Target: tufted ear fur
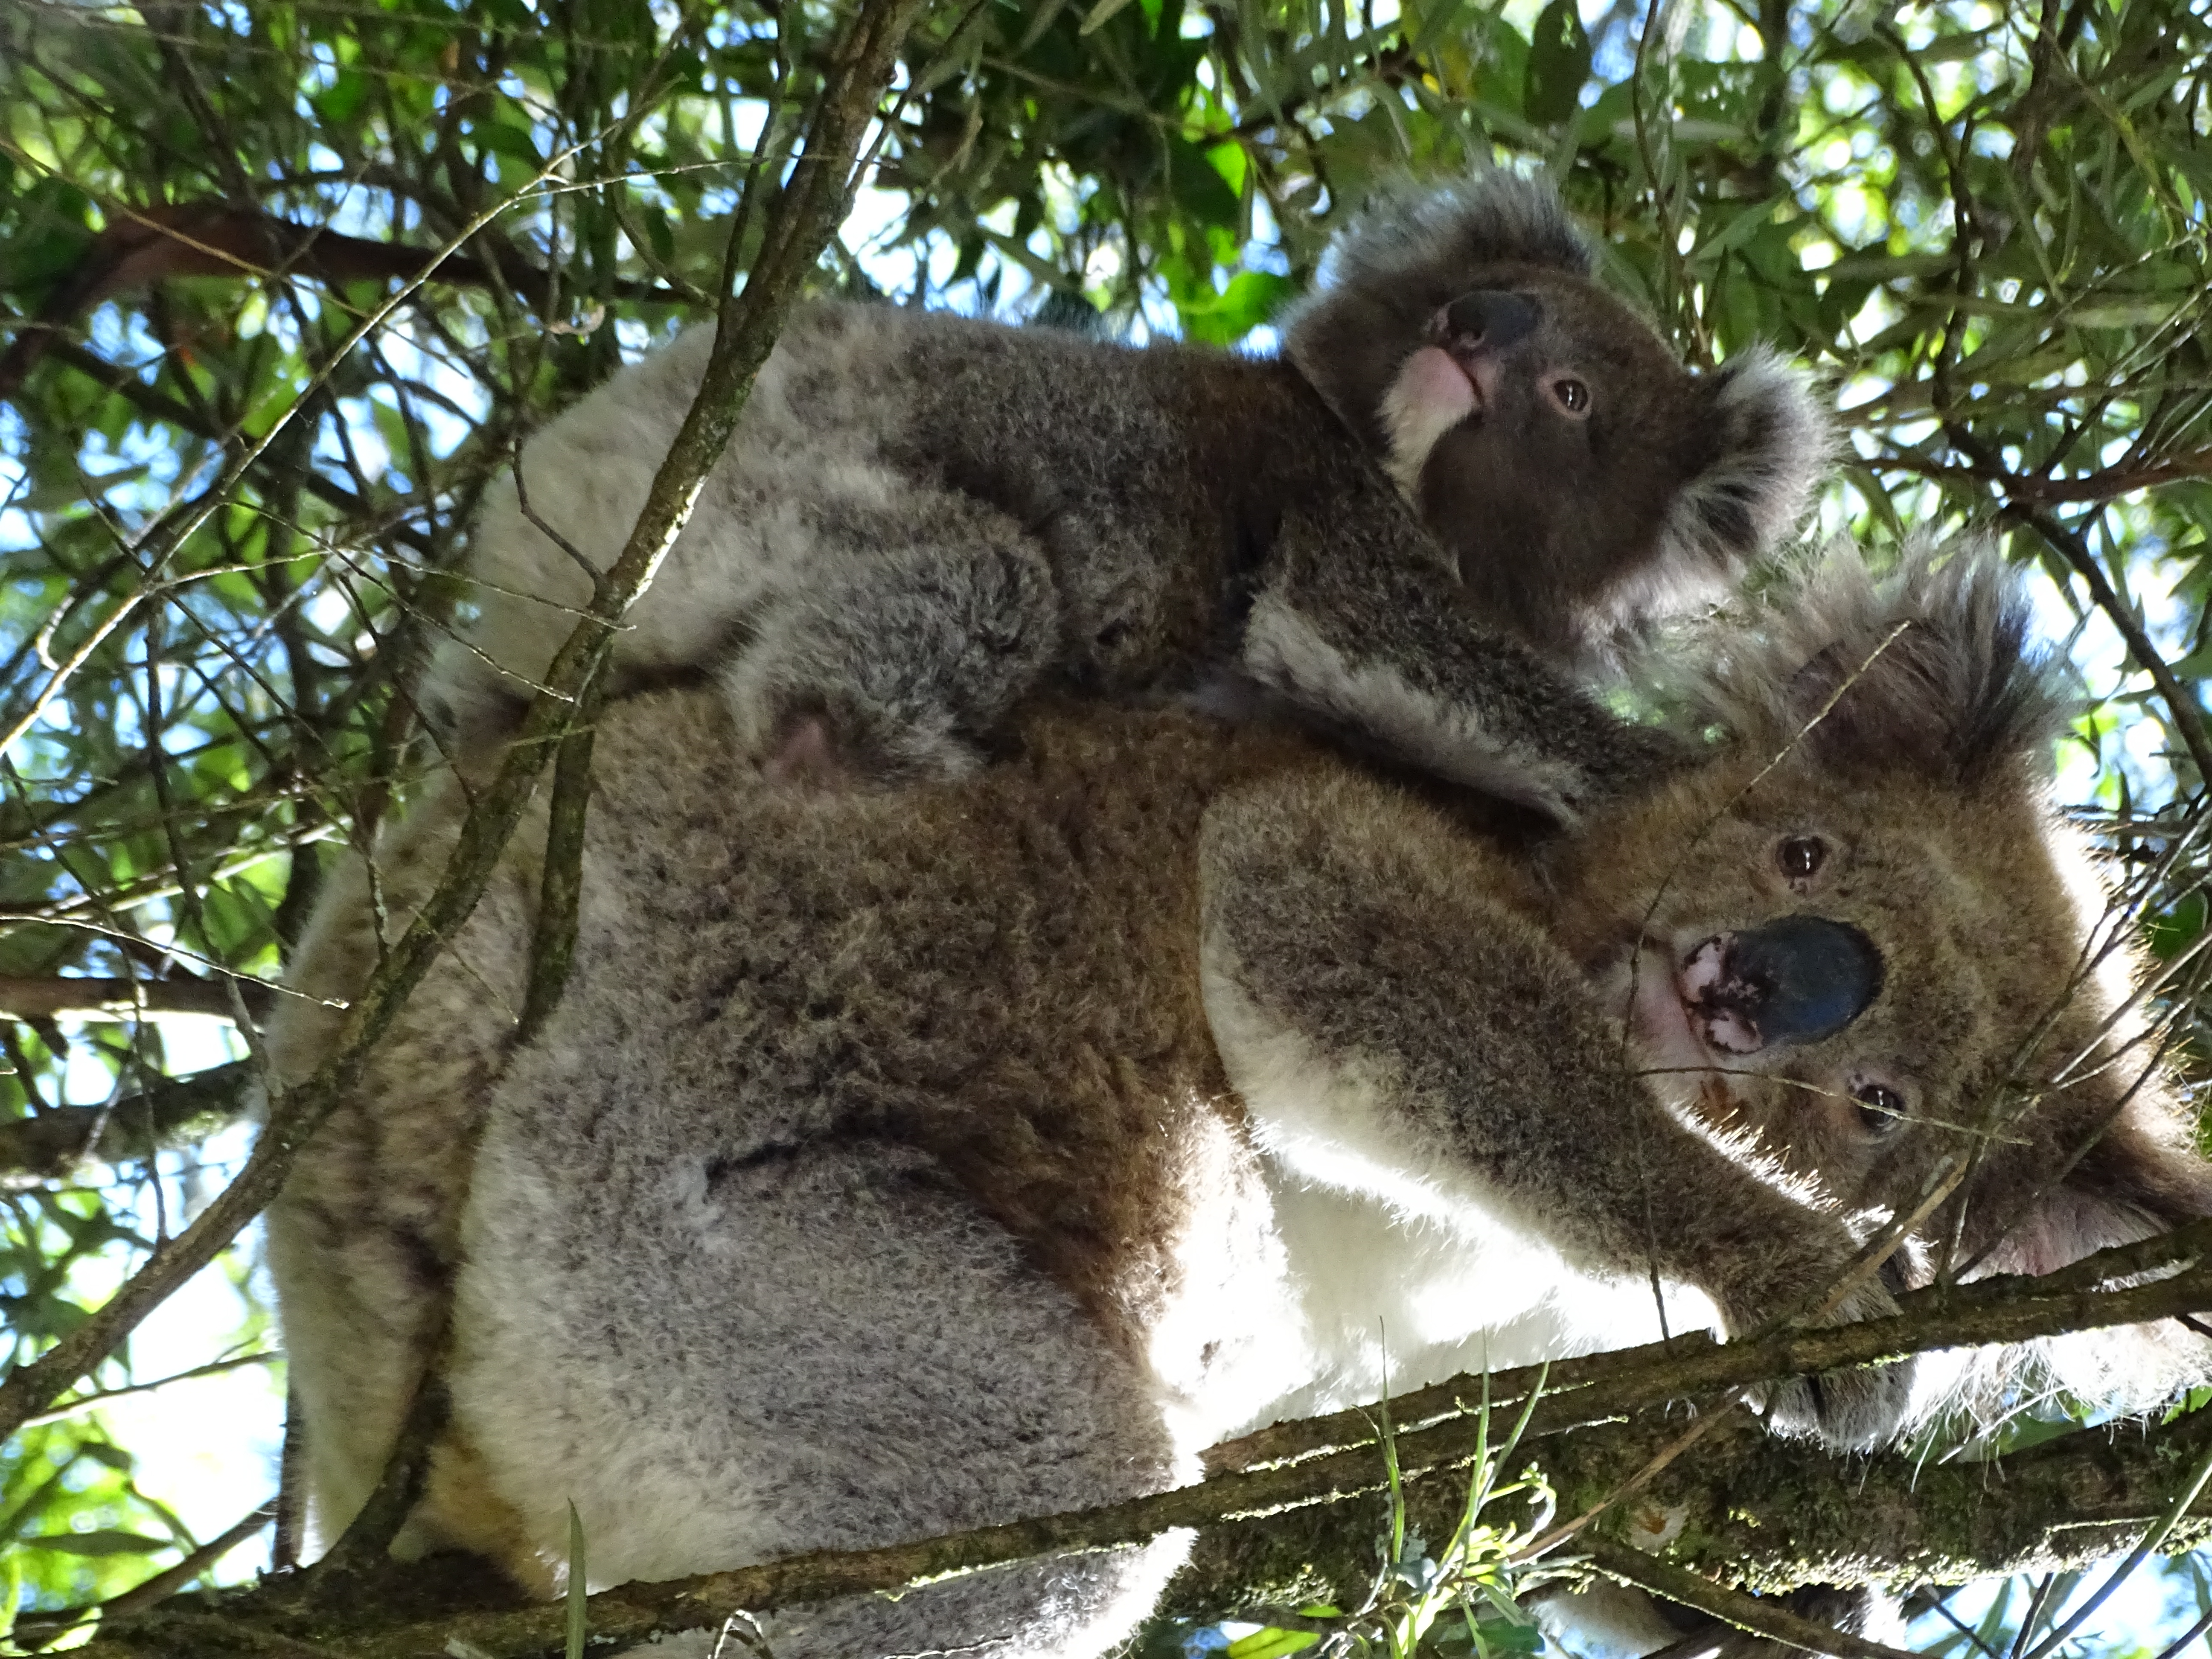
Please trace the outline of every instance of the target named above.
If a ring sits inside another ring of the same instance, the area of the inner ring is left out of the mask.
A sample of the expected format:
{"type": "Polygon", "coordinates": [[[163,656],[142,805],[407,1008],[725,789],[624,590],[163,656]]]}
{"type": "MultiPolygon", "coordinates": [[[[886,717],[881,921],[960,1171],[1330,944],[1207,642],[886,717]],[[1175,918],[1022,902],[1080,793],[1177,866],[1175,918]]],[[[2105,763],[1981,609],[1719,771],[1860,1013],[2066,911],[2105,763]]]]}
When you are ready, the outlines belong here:
{"type": "Polygon", "coordinates": [[[2054,660],[2032,644],[2027,602],[1992,546],[1977,540],[1946,550],[1922,543],[1908,548],[1888,578],[1877,580],[1851,546],[1831,547],[1804,579],[1765,596],[1756,625],[1718,637],[1686,690],[1692,718],[1701,726],[1718,725],[1749,744],[1778,750],[1790,743],[1821,769],[1853,775],[1909,769],[1966,788],[1990,781],[2033,781],[2048,775],[2052,745],[2069,704],[2054,660]]]}
{"type": "MultiPolygon", "coordinates": [[[[1963,1241],[1973,1275],[2048,1273],[2107,1247],[2149,1237],[2212,1214],[2212,1164],[2190,1149],[2185,1123],[2160,1070],[2144,1073],[2154,1048],[2138,1038],[2116,1062],[2092,1066],[2084,1079],[2045,1098],[2053,1121],[2029,1119],[2017,1127],[2021,1141],[1994,1159],[1970,1190],[1963,1241]]],[[[2021,1369],[2075,1395],[2124,1410],[2146,1408],[2204,1380],[2211,1354],[2193,1332],[2172,1320],[2149,1325],[2076,1333],[2038,1342],[2028,1354],[2008,1349],[1984,1350],[1964,1364],[1965,1399],[1986,1408],[2015,1396],[2021,1369]]]]}
{"type": "MultiPolygon", "coordinates": [[[[2125,1105],[2100,1110],[2088,1100],[2074,1114],[2075,1145],[2058,1149],[2067,1156],[2081,1153],[2074,1167],[2012,1214],[1992,1204],[1984,1230],[1969,1225],[1968,1238],[1982,1232],[1984,1270],[1992,1273],[2046,1273],[2104,1248],[2155,1235],[2212,1214],[2212,1165],[2182,1145],[2179,1119],[2166,1100],[2160,1080],[2154,1076],[2125,1105]]],[[[2142,1068],[2123,1061],[2112,1070],[2125,1088],[2142,1068]]]]}
{"type": "Polygon", "coordinates": [[[1704,409],[1703,428],[1714,437],[1711,455],[1675,497],[1661,532],[1658,567],[1689,584],[1732,578],[1747,561],[1796,530],[1833,447],[1830,423],[1816,403],[1807,375],[1785,365],[1773,349],[1759,344],[1739,352],[1696,384],[1704,409]]]}

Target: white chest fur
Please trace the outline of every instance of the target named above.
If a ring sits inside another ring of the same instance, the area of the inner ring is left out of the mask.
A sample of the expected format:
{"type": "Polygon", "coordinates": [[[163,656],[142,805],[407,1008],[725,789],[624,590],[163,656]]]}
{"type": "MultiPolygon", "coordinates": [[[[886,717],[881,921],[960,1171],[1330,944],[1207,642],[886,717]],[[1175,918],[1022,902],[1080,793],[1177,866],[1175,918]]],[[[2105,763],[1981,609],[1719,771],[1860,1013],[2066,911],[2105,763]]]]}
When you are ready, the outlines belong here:
{"type": "MultiPolygon", "coordinates": [[[[1264,1221],[1265,1245],[1224,1240],[1212,1225],[1194,1230],[1186,1285],[1202,1294],[1206,1312],[1162,1322],[1161,1337],[1206,1328],[1212,1340],[1202,1357],[1189,1354],[1187,1339],[1156,1342],[1153,1358],[1163,1378],[1177,1376],[1185,1421],[1223,1437],[1279,1419],[1338,1409],[1475,1370],[1496,1369],[1658,1340],[1662,1328],[1650,1281],[1635,1276],[1596,1276],[1569,1263],[1547,1237],[1540,1218],[1524,1213],[1463,1166],[1415,1158],[1392,1129],[1391,1077],[1381,1066],[1328,1058],[1247,999],[1226,974],[1206,974],[1207,1013],[1228,1070],[1248,1108],[1253,1174],[1264,1201],[1243,1206],[1245,1225],[1264,1221]]],[[[1668,1285],[1665,1329],[1676,1332],[1717,1326],[1717,1311],[1700,1291],[1668,1285]]]]}

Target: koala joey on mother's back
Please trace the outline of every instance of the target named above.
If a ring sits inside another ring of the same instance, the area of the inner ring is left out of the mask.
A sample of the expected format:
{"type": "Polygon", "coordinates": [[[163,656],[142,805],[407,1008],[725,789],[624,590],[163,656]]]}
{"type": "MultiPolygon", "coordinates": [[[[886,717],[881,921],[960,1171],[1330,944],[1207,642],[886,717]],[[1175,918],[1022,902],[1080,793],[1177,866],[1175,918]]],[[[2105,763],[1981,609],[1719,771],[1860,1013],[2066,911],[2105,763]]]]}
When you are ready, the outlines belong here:
{"type": "MultiPolygon", "coordinates": [[[[1571,817],[1601,773],[1624,777],[1650,750],[1555,671],[1619,623],[1709,592],[1798,517],[1825,436],[1801,380],[1756,349],[1704,376],[1686,371],[1646,323],[1590,280],[1595,253],[1548,188],[1495,172],[1373,208],[1338,240],[1317,289],[1286,321],[1285,360],[1167,343],[1139,350],[1070,333],[873,305],[816,303],[793,317],[684,532],[615,647],[618,685],[709,671],[722,682],[747,750],[775,775],[875,781],[957,775],[990,749],[1017,697],[1040,684],[1131,701],[1191,695],[1230,708],[1259,692],[1432,772],[1571,817]]],[[[468,565],[482,617],[436,655],[423,702],[471,750],[501,736],[590,592],[570,549],[602,569],[614,560],[698,386],[712,332],[698,328],[616,378],[532,439],[479,528],[468,565]]]]}
{"type": "MultiPolygon", "coordinates": [[[[1085,703],[1023,710],[1018,755],[957,782],[814,796],[753,787],[720,699],[691,687],[612,704],[599,730],[575,968],[556,1018],[511,1049],[538,884],[531,827],[271,1208],[269,1245],[325,1537],[363,1502],[451,1309],[453,1418],[407,1541],[468,1546],[543,1585],[565,1559],[572,1500],[599,1579],[665,1578],[819,1547],[860,1547],[1129,1496],[1188,1478],[1206,1443],[1272,1419],[1352,1402],[1393,1387],[1656,1334],[1651,1281],[1670,1287],[1675,1330],[1703,1317],[1737,1334],[1816,1307],[1874,1230],[1917,1201],[1936,1159],[1979,1146],[1969,1179],[1832,1317],[1879,1313],[1950,1237],[1982,1271],[2040,1267],[2212,1211],[2212,1180],[2175,1131],[2169,1089],[2128,1019],[2125,957],[2088,951],[2101,898],[2087,855],[2045,799],[2056,701],[2001,570],[1967,556],[1878,586],[1847,558],[1765,616],[1690,684],[1686,730],[1727,734],[1547,842],[1507,841],[1293,731],[1085,703]]],[[[774,1615],[778,1659],[951,1651],[1098,1653],[1139,1618],[1183,1546],[1173,1540],[774,1615]]],[[[388,837],[376,903],[358,869],[325,892],[293,978],[271,1043],[288,1074],[311,1069],[376,960],[375,926],[400,927],[429,887],[465,803],[451,781],[388,837]]],[[[1941,1382],[1927,1364],[1845,1371],[1774,1392],[1774,1425],[1855,1447],[1887,1438],[1941,1382]]],[[[2166,1381],[2148,1338],[2098,1337],[2118,1384],[2166,1381]]]]}

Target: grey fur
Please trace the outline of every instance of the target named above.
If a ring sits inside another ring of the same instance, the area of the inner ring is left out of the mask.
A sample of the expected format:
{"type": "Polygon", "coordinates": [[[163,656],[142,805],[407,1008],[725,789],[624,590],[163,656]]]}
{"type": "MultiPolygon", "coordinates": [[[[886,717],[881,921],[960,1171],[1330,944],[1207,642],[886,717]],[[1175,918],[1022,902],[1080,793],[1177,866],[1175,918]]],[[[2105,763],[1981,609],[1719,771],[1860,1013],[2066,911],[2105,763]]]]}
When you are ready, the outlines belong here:
{"type": "MultiPolygon", "coordinates": [[[[576,969],[556,1020],[504,1056],[536,878],[530,834],[270,1212],[270,1249],[327,1536],[361,1502],[451,1296],[455,1419],[405,1543],[465,1545],[550,1586],[574,1498],[604,1575],[661,1577],[821,1545],[860,1545],[1152,1490],[1188,1476],[1204,1444],[1273,1418],[1351,1403],[1392,1386],[1656,1335],[1647,1273],[1668,1282],[1673,1328],[1751,1328],[1808,1305],[1984,1105],[2067,986],[2094,918],[2094,869],[2044,800],[2036,755],[2057,693],[2014,626],[2020,603],[1993,569],[1917,559],[1886,586],[1845,569],[1752,622],[1696,705],[1740,729],[1674,777],[1638,784],[1570,835],[1534,848],[1484,830],[1292,732],[1090,704],[1030,708],[1008,759],[956,783],[821,795],[757,787],[719,698],[688,689],[612,707],[599,735],[576,969]],[[1697,1045],[1707,944],[1795,914],[1859,930],[1882,959],[1881,989],[1841,1031],[1725,1055],[1697,1045]],[[1792,744],[1810,697],[1834,698],[1830,664],[1903,625],[1914,649],[1877,657],[1835,707],[1858,725],[1792,744]],[[1924,733],[1972,731],[2006,745],[1974,765],[1924,733]],[[1903,1099],[1906,1116],[1869,1115],[1850,1092],[1871,1077],[1903,1099]],[[1826,850],[1809,872],[1786,852],[1812,836],[1826,850]]],[[[1911,1283],[1955,1219],[1992,1270],[2036,1268],[2212,1210],[2212,1178],[2179,1133],[2167,1079],[2133,1063],[2124,955],[2075,992],[2026,1061],[2031,1091],[1954,1206],[1933,1218],[1887,1282],[1911,1283]]],[[[1006,1653],[1097,1653],[1128,1629],[1181,1547],[1172,1540],[921,1593],[777,1615],[781,1659],[860,1659],[977,1643],[1006,1653]]],[[[1776,1428],[1871,1445],[1954,1389],[1958,1370],[1929,1360],[1786,1385],[1768,1403],[1776,1428]]],[[[359,878],[333,885],[295,978],[325,996],[350,995],[374,965],[359,878]]],[[[2197,1350],[2106,1332],[2075,1384],[2140,1397],[2203,1370],[2197,1350]]],[[[452,784],[390,836],[386,905],[403,923],[459,809],[452,784]]],[[[270,1042],[295,1075],[329,1042],[328,1017],[289,1001],[270,1042]]],[[[1889,1307],[1878,1283],[1834,1316],[1889,1307]]]]}
{"type": "MultiPolygon", "coordinates": [[[[1692,376],[1638,318],[1589,279],[1590,249],[1548,189],[1494,172],[1395,200],[1357,220],[1290,323],[1285,360],[1170,343],[1139,350],[1052,328],[1024,329],[877,306],[815,305],[793,319],[752,393],[732,446],[615,650],[617,683],[632,687],[690,672],[720,678],[748,751],[773,774],[876,782],[957,775],[992,750],[1018,697],[1032,686],[1128,702],[1216,694],[1224,678],[1245,681],[1360,742],[1565,817],[1658,758],[1636,732],[1611,722],[1562,669],[1621,623],[1703,596],[1796,520],[1825,447],[1803,382],[1763,356],[1692,376]],[[1482,340],[1444,319],[1455,299],[1495,291],[1519,296],[1534,320],[1527,338],[1482,340]],[[1248,626],[1260,611],[1291,617],[1312,648],[1285,652],[1248,626]],[[1571,417],[1546,399],[1571,372],[1595,405],[1571,417]]],[[[588,594],[585,575],[505,489],[495,490],[468,563],[483,616],[437,653],[424,691],[471,756],[497,742],[588,594]]],[[[525,447],[523,476],[536,518],[600,568],[612,562],[696,389],[710,341],[696,330],[597,391],[525,447]]]]}

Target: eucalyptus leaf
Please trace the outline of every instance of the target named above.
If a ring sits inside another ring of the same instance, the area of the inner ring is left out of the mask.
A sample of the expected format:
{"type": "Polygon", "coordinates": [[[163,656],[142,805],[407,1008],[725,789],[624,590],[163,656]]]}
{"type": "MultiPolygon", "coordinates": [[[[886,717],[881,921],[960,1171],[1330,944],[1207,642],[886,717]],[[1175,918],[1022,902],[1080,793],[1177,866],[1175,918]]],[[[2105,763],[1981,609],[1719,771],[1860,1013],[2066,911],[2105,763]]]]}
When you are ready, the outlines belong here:
{"type": "Polygon", "coordinates": [[[1582,90],[1590,76],[1593,47],[1574,0],[1551,0],[1532,26],[1522,100],[1523,110],[1529,121],[1553,125],[1565,120],[1577,111],[1582,90]]]}

